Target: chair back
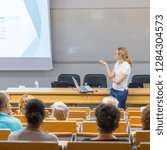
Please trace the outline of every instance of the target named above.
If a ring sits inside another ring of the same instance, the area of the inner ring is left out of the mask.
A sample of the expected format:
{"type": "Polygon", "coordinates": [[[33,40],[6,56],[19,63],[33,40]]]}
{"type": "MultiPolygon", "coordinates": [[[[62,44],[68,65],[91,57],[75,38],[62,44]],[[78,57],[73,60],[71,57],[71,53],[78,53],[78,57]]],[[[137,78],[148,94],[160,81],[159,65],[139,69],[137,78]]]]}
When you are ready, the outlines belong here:
{"type": "Polygon", "coordinates": [[[142,125],[141,116],[130,116],[129,120],[130,122],[131,129],[133,128],[137,129],[135,128],[139,128],[142,129],[142,125]]]}
{"type": "Polygon", "coordinates": [[[144,87],[142,83],[133,82],[128,84],[128,88],[143,88],[144,87]]]}
{"type": "Polygon", "coordinates": [[[58,81],[65,81],[69,83],[67,84],[71,87],[75,87],[75,85],[72,79],[72,75],[77,81],[79,86],[80,84],[80,76],[76,74],[60,74],[58,77],[58,81]]]}
{"type": "Polygon", "coordinates": [[[141,116],[142,114],[142,112],[140,111],[136,111],[138,110],[134,111],[136,110],[130,110],[129,109],[128,114],[129,119],[131,116],[141,116]]]}
{"type": "Polygon", "coordinates": [[[90,86],[92,87],[96,87],[107,88],[107,80],[105,75],[103,74],[88,74],[84,76],[84,80],[83,84],[87,84],[86,83],[90,86]]]}
{"type": "MultiPolygon", "coordinates": [[[[94,133],[98,132],[98,129],[96,121],[83,121],[82,126],[82,130],[81,128],[82,132],[96,132],[94,133]]],[[[127,129],[126,122],[125,121],[120,121],[119,123],[119,127],[113,132],[115,133],[127,133],[127,129]]]]}
{"type": "Polygon", "coordinates": [[[81,118],[86,119],[87,114],[86,111],[69,111],[69,118],[81,118]]]}
{"type": "Polygon", "coordinates": [[[143,83],[141,84],[146,83],[150,83],[150,75],[134,75],[132,78],[132,84],[134,82],[139,83],[143,83]]]}
{"type": "Polygon", "coordinates": [[[98,141],[88,142],[83,141],[81,142],[69,142],[67,148],[68,146],[68,150],[94,150],[92,149],[101,150],[131,150],[131,146],[129,142],[98,142],[100,141],[96,142],[98,141]]]}
{"type": "Polygon", "coordinates": [[[138,150],[150,150],[150,142],[141,142],[139,146],[138,150]]]}
{"type": "Polygon", "coordinates": [[[87,114],[92,110],[88,107],[68,107],[68,110],[71,111],[86,111],[87,114]]]}
{"type": "Polygon", "coordinates": [[[14,115],[12,116],[20,120],[22,124],[23,123],[26,123],[27,122],[25,116],[23,115],[14,115]]]}
{"type": "Polygon", "coordinates": [[[9,135],[11,132],[11,130],[9,129],[0,129],[0,140],[7,140],[9,135]]]}
{"type": "Polygon", "coordinates": [[[150,142],[150,131],[148,130],[142,130],[140,131],[136,131],[135,137],[135,141],[136,145],[139,145],[141,141],[142,142],[150,142]]]}
{"type": "Polygon", "coordinates": [[[129,120],[130,118],[130,123],[133,124],[141,124],[141,116],[130,116],[129,120]]]}
{"type": "Polygon", "coordinates": [[[46,149],[51,150],[60,150],[58,144],[59,143],[51,142],[43,142],[45,141],[40,142],[24,141],[0,141],[0,148],[3,150],[20,150],[18,149],[23,150],[48,150],[46,149]]]}
{"type": "Polygon", "coordinates": [[[141,109],[141,107],[128,107],[127,106],[126,111],[134,111],[132,110],[137,111],[135,110],[140,111],[141,109]]]}
{"type": "Polygon", "coordinates": [[[44,121],[41,126],[40,129],[45,131],[52,132],[73,132],[71,133],[77,132],[77,122],[75,121],[44,121]]]}

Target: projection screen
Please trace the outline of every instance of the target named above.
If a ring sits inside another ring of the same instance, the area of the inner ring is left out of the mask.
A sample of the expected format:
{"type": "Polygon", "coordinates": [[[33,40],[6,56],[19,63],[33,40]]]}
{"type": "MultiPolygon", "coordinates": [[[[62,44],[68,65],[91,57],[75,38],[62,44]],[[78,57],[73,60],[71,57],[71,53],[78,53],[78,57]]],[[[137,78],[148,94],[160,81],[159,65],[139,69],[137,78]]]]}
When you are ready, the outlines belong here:
{"type": "Polygon", "coordinates": [[[50,15],[49,0],[0,0],[0,70],[47,70],[52,69],[51,44],[50,33],[50,15]]]}

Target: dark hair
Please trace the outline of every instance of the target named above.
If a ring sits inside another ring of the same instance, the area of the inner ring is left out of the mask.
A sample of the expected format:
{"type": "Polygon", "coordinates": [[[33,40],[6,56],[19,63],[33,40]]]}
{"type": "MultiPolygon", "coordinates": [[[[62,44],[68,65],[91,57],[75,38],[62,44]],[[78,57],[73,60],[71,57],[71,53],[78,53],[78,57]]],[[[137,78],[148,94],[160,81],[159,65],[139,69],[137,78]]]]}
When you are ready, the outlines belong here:
{"type": "Polygon", "coordinates": [[[96,108],[95,115],[97,119],[97,124],[101,133],[111,133],[118,127],[120,118],[120,113],[118,109],[114,106],[110,104],[101,104],[96,108]]]}
{"type": "Polygon", "coordinates": [[[45,116],[45,107],[44,103],[40,100],[36,99],[33,99],[29,101],[28,102],[25,107],[25,116],[28,123],[28,127],[29,126],[33,128],[39,128],[39,127],[43,120],[45,116]]]}
{"type": "Polygon", "coordinates": [[[142,126],[143,130],[150,130],[150,106],[148,105],[143,109],[142,114],[142,126]]]}

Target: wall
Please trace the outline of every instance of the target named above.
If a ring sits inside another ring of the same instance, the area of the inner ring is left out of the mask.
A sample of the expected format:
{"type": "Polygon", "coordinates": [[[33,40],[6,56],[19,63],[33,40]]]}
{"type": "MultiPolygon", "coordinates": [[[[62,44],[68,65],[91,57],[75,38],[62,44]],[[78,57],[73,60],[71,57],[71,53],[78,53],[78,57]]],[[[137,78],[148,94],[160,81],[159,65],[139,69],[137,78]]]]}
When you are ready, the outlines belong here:
{"type": "MultiPolygon", "coordinates": [[[[61,73],[76,73],[80,75],[82,80],[83,80],[84,75],[88,73],[104,73],[105,71],[104,67],[97,62],[95,61],[62,61],[55,58],[59,56],[58,54],[57,56],[59,49],[58,44],[55,43],[57,36],[56,32],[58,28],[56,27],[54,22],[56,22],[54,14],[55,11],[58,12],[69,10],[73,10],[98,9],[96,10],[103,9],[118,9],[116,8],[123,9],[140,9],[149,10],[149,1],[143,0],[102,0],[83,0],[51,0],[51,14],[52,36],[52,43],[54,57],[53,58],[53,64],[54,68],[53,70],[45,71],[0,71],[0,90],[4,90],[9,87],[16,87],[20,85],[24,85],[27,87],[34,87],[34,84],[35,80],[39,80],[40,87],[50,87],[50,82],[53,80],[57,80],[57,76],[61,73]]],[[[149,74],[150,65],[149,56],[149,48],[147,52],[147,56],[148,57],[144,57],[144,59],[140,59],[136,61],[134,61],[134,66],[132,71],[132,75],[137,74],[149,74]]],[[[111,68],[112,68],[114,62],[110,60],[111,68]]],[[[112,82],[108,81],[108,86],[110,86],[112,82]]],[[[146,56],[144,53],[143,56],[146,56]]]]}

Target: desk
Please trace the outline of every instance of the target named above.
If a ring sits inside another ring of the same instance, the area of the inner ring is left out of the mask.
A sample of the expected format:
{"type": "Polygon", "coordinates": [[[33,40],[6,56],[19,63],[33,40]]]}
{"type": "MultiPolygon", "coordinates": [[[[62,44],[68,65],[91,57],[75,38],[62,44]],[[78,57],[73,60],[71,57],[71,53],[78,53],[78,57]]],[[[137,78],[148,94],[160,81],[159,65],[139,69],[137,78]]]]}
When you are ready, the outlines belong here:
{"type": "Polygon", "coordinates": [[[143,83],[144,88],[150,88],[150,83],[143,83]]]}
{"type": "MultiPolygon", "coordinates": [[[[30,94],[34,96],[39,99],[43,100],[44,103],[53,103],[57,101],[62,101],[67,104],[97,104],[101,103],[102,98],[109,95],[109,92],[107,88],[94,88],[94,92],[92,93],[80,93],[74,88],[8,88],[6,92],[9,94],[11,101],[9,102],[14,103],[18,103],[20,98],[23,94],[30,94]]],[[[150,102],[150,89],[148,88],[130,88],[129,91],[128,99],[127,100],[127,104],[149,104],[150,102]]]]}

